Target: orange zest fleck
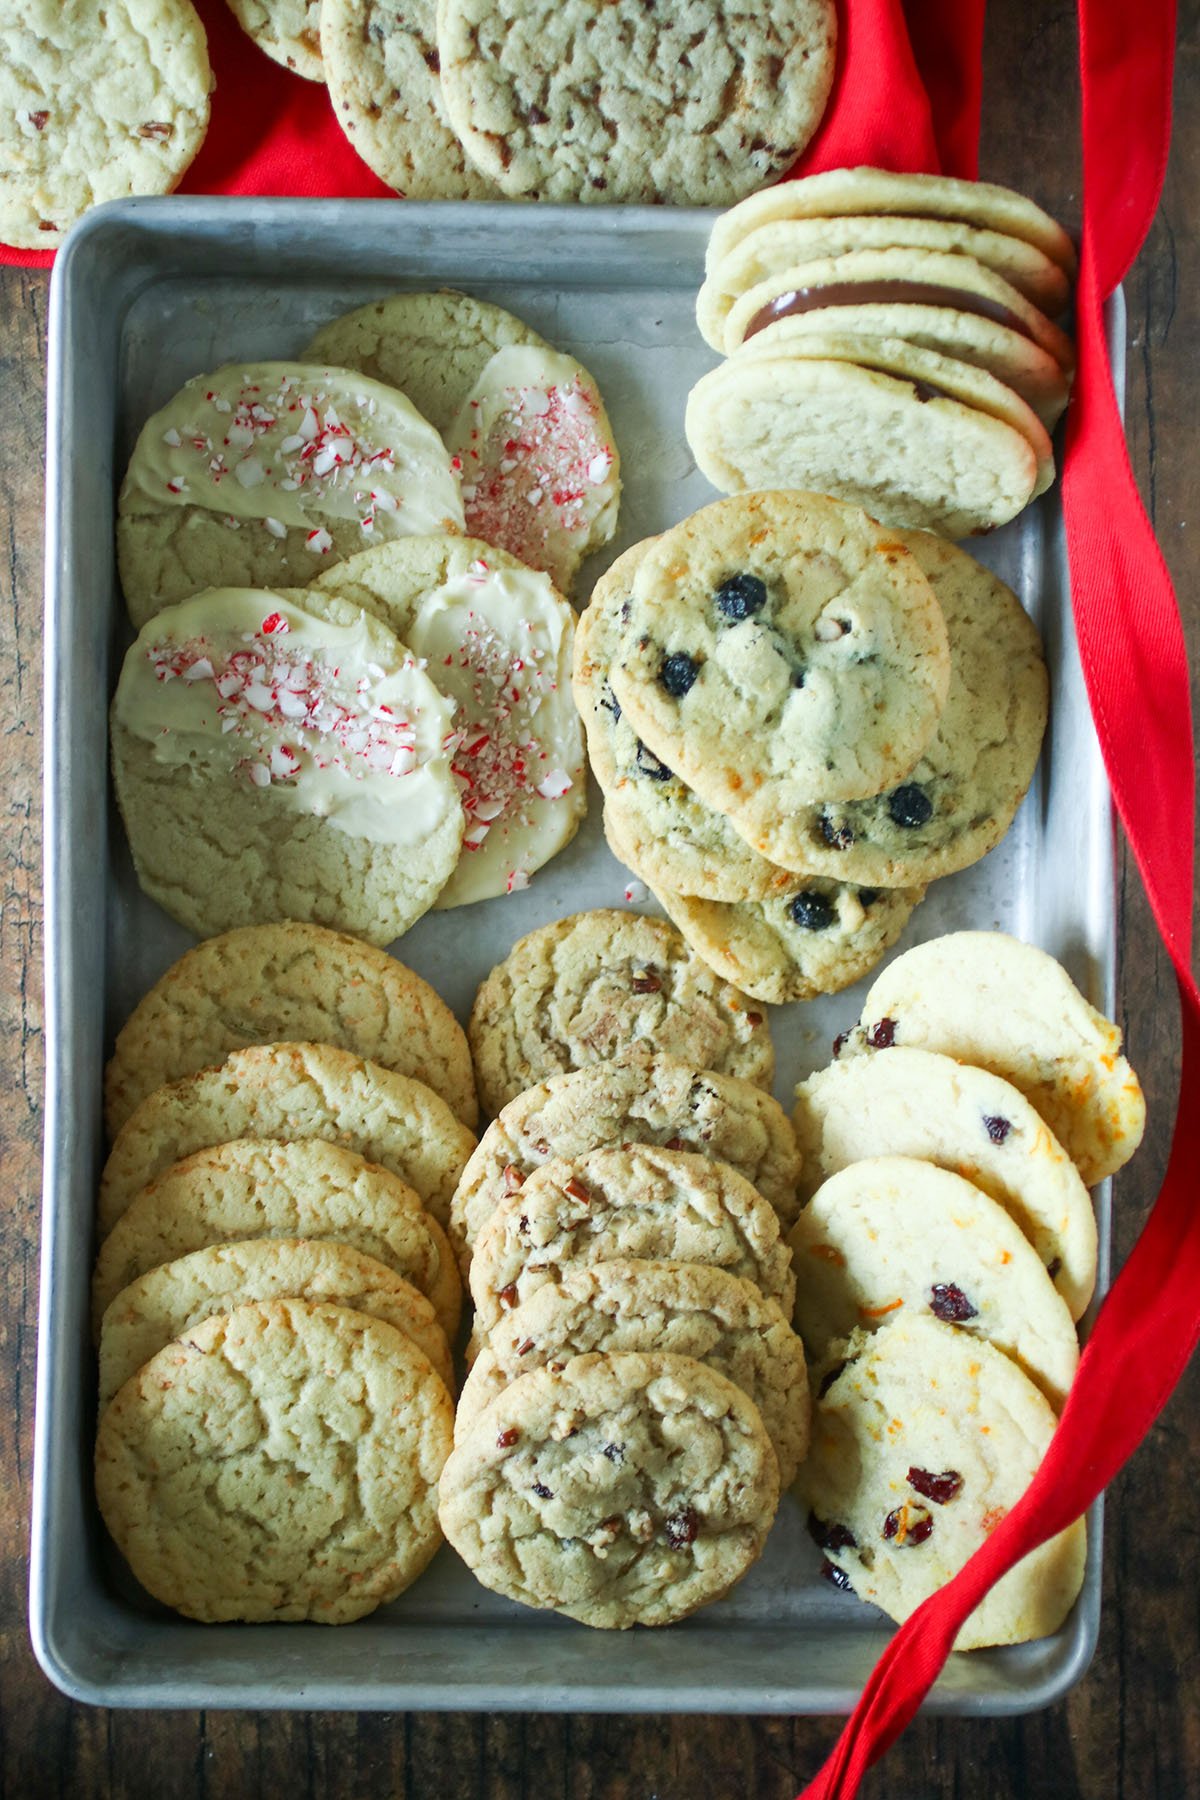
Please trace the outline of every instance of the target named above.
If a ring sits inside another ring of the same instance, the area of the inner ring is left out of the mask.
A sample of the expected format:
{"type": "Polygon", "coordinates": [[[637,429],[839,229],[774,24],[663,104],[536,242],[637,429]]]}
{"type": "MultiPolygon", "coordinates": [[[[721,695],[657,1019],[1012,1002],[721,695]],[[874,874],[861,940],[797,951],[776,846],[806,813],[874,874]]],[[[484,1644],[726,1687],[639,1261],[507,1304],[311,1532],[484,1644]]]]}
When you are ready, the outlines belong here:
{"type": "Polygon", "coordinates": [[[859,1307],[860,1315],[867,1317],[881,1317],[901,1307],[904,1303],[902,1298],[898,1298],[884,1306],[872,1308],[859,1307]]]}

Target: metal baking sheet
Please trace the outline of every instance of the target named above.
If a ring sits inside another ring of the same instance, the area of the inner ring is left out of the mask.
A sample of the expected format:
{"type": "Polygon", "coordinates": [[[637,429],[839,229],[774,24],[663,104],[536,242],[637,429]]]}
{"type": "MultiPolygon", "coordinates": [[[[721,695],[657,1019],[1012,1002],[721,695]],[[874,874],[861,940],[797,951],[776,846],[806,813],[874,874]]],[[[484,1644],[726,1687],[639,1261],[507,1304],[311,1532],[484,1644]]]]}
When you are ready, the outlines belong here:
{"type": "MultiPolygon", "coordinates": [[[[517,1606],[483,1590],[447,1548],[406,1596],[353,1627],[195,1625],[154,1604],[134,1584],[104,1537],[90,1486],[96,1371],[87,1322],[95,1184],[103,1155],[101,1071],[117,1025],[190,939],[138,891],[107,786],[106,709],[120,655],[129,638],[112,557],[115,489],[138,426],[188,377],[224,361],[293,355],[328,317],[397,289],[449,285],[498,301],[585,362],[601,384],[622,454],[625,489],[618,539],[590,571],[714,497],[692,462],[681,428],[687,389],[716,360],[697,334],[692,313],[712,214],[683,211],[499,206],[166,198],[101,207],[77,228],[57,262],[51,304],[46,621],[46,1153],[31,1593],[32,1642],[45,1671],[70,1696],[109,1706],[831,1713],[849,1710],[890,1629],[881,1616],[823,1582],[796,1503],[787,1496],[762,1561],[726,1600],[669,1630],[605,1634],[517,1606]]],[[[972,870],[934,885],[899,947],[963,926],[1004,928],[1056,954],[1095,1003],[1112,1008],[1114,965],[1114,842],[1109,796],[1087,708],[1071,625],[1062,519],[1053,494],[975,548],[1019,593],[1044,634],[1054,681],[1050,734],[1031,792],[1004,844],[972,870]]],[[[625,904],[626,875],[604,849],[598,795],[577,841],[518,895],[422,920],[398,949],[465,1017],[477,982],[523,931],[571,910],[625,904]]],[[[1100,1508],[1094,1509],[1084,1594],[1059,1634],[1038,1644],[953,1657],[928,1704],[934,1712],[1003,1714],[1029,1710],[1059,1697],[1086,1669],[1099,1630],[1100,1508]]],[[[827,1062],[834,1033],[858,1014],[861,990],[771,1012],[785,1104],[798,1077],[827,1062]]],[[[1123,377],[1123,310],[1118,300],[1109,319],[1119,388],[1123,377]]],[[[1107,1281],[1108,1197],[1099,1194],[1103,1286],[1107,1281]]]]}

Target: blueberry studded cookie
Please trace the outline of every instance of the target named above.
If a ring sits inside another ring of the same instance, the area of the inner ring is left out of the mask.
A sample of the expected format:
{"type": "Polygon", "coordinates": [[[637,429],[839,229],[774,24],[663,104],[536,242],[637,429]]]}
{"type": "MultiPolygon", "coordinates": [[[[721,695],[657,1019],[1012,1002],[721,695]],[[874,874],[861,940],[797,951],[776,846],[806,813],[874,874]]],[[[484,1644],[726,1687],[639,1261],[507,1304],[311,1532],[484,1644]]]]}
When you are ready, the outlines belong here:
{"type": "Polygon", "coordinates": [[[440,1544],[436,1488],[452,1439],[452,1403],[444,1385],[417,1347],[389,1323],[345,1308],[280,1299],[210,1318],[161,1352],[120,1390],[100,1420],[95,1461],[97,1499],[104,1521],[139,1582],[157,1599],[198,1620],[348,1622],[395,1597],[421,1573],[440,1544]]]}
{"type": "Polygon", "coordinates": [[[870,1051],[883,1036],[893,1044],[938,1052],[994,1072],[1022,1092],[1075,1162],[1088,1187],[1122,1168],[1139,1145],[1145,1126],[1145,1101],[1136,1075],[1121,1053],[1121,1030],[1087,1002],[1058,962],[1041,950],[998,932],[951,933],[905,952],[877,979],[864,1002],[861,1022],[845,1049],[870,1051]]]}
{"type": "Polygon", "coordinates": [[[506,1198],[480,1230],[471,1264],[470,1283],[478,1332],[487,1332],[503,1316],[573,1264],[633,1259],[693,1263],[722,1268],[752,1281],[788,1313],[794,1297],[794,1278],[776,1214],[749,1183],[732,1168],[703,1157],[642,1144],[597,1149],[572,1159],[555,1159],[530,1175],[520,1189],[506,1198]]]}
{"type": "Polygon", "coordinates": [[[1040,1259],[1010,1214],[994,1199],[953,1171],[907,1157],[881,1156],[856,1161],[825,1181],[803,1209],[788,1238],[797,1284],[795,1321],[810,1354],[819,1365],[840,1353],[831,1347],[857,1330],[873,1331],[895,1321],[930,1316],[995,1345],[1016,1362],[1059,1411],[1078,1364],[1078,1345],[1072,1318],[1040,1259]]]}
{"type": "Polygon", "coordinates": [[[834,74],[836,15],[831,0],[779,0],[766,11],[743,0],[688,0],[686,7],[649,7],[636,0],[616,0],[601,9],[577,0],[439,0],[437,30],[441,77],[450,118],[472,161],[510,197],[561,201],[726,204],[773,179],[799,155],[820,122],[834,74]]]}
{"type": "MultiPolygon", "coordinates": [[[[869,1156],[905,1156],[931,1162],[962,1175],[997,1200],[1015,1220],[1034,1247],[1075,1320],[1081,1316],[1092,1296],[1097,1266],[1097,1227],[1088,1193],[1069,1157],[1023,1095],[998,1076],[924,1050],[895,1048],[878,1055],[850,1057],[816,1073],[798,1087],[794,1124],[805,1162],[800,1191],[807,1200],[824,1178],[869,1156]]],[[[882,1047],[888,1033],[876,1037],[882,1047]]]]}
{"type": "Polygon", "coordinates": [[[723,811],[759,853],[783,865],[805,869],[794,809],[821,799],[863,797],[896,783],[912,768],[935,733],[949,680],[949,654],[941,611],[920,566],[903,544],[858,509],[817,495],[763,492],[714,503],[666,533],[650,548],[635,576],[629,618],[611,674],[613,693],[644,742],[712,805],[723,811]]]}
{"type": "Polygon", "coordinates": [[[700,1067],[738,1076],[769,1089],[775,1063],[765,1014],[734,987],[718,978],[691,952],[673,925],[645,915],[599,910],[562,918],[525,936],[485,980],[477,993],[468,1028],[481,1104],[493,1118],[515,1096],[554,1075],[608,1061],[637,1047],[648,1047],[700,1067]]]}
{"type": "Polygon", "coordinates": [[[144,1273],[114,1296],[102,1318],[99,1350],[101,1411],[121,1386],[161,1349],[209,1317],[229,1312],[241,1304],[289,1297],[348,1308],[384,1319],[417,1345],[452,1394],[455,1382],[447,1337],[430,1302],[413,1285],[384,1264],[349,1245],[332,1241],[254,1239],[213,1244],[144,1273]]]}
{"type": "Polygon", "coordinates": [[[465,1265],[481,1228],[506,1198],[520,1188],[529,1175],[553,1158],[572,1159],[600,1147],[641,1143],[708,1156],[734,1168],[762,1194],[786,1228],[797,1217],[800,1158],[790,1124],[780,1105],[759,1086],[738,1077],[720,1074],[649,1050],[553,1077],[519,1094],[499,1112],[467,1163],[451,1203],[449,1233],[465,1265]]]}
{"type": "Polygon", "coordinates": [[[574,627],[574,612],[546,575],[478,539],[442,535],[410,537],[359,554],[322,577],[315,588],[378,616],[431,672],[455,710],[446,749],[465,818],[462,852],[435,905],[445,908],[523,890],[533,874],[573,838],[586,809],[586,770],[581,728],[569,686],[574,627]]]}
{"type": "Polygon", "coordinates": [[[311,581],[326,567],[372,544],[412,533],[463,529],[459,483],[441,439],[403,393],[349,370],[309,364],[265,362],[229,365],[193,378],[144,423],[118,494],[117,546],[122,589],[134,624],[140,627],[158,610],[208,588],[298,586],[311,581]]]}
{"type": "Polygon", "coordinates": [[[736,983],[752,998],[776,1004],[805,1000],[849,986],[872,968],[898,938],[924,894],[924,888],[867,888],[814,876],[788,875],[769,899],[723,902],[677,893],[656,884],[606,820],[607,839],[616,856],[641,876],[694,951],[718,974],[736,983]]]}
{"type": "Polygon", "coordinates": [[[440,1483],[439,1516],[447,1539],[484,1585],[529,1606],[552,1609],[594,1627],[670,1624],[727,1592],[761,1553],[779,1501],[778,1466],[760,1414],[732,1381],[688,1357],[616,1352],[574,1358],[562,1371],[540,1368],[516,1379],[484,1410],[447,1460],[440,1483]]]}
{"type": "Polygon", "coordinates": [[[536,1367],[561,1367],[574,1356],[595,1352],[636,1351],[690,1356],[731,1379],[756,1405],[776,1452],[783,1487],[790,1484],[807,1450],[810,1407],[804,1349],[776,1300],[765,1297],[753,1282],[713,1266],[628,1260],[592,1264],[565,1267],[558,1278],[497,1322],[473,1364],[459,1400],[455,1423],[456,1442],[465,1436],[480,1413],[510,1381],[536,1367]]]}
{"type": "Polygon", "coordinates": [[[295,921],[246,927],[200,943],[172,965],[139,1003],[119,1033],[106,1072],[106,1123],[113,1136],[141,1101],[156,1088],[220,1062],[232,1051],[252,1045],[299,1040],[329,1043],[400,1073],[421,1079],[443,1097],[466,1126],[474,1127],[477,1111],[469,1049],[458,1021],[430,985],[394,958],[349,936],[295,921]]]}
{"type": "Polygon", "coordinates": [[[137,1107],[118,1134],[101,1176],[98,1209],[99,1230],[106,1235],[135,1194],[171,1164],[202,1149],[247,1137],[284,1143],[316,1138],[354,1150],[411,1184],[436,1218],[445,1219],[454,1187],[476,1140],[442,1099],[423,1083],[328,1045],[300,1043],[255,1047],[232,1052],[219,1067],[199,1072],[154,1091],[137,1107]]]}
{"type": "Polygon", "coordinates": [[[650,752],[624,714],[608,680],[626,620],[635,575],[652,541],[647,540],[622,553],[596,585],[576,630],[572,682],[576,703],[585,727],[590,765],[605,798],[605,815],[614,833],[651,885],[721,900],[755,899],[768,895],[788,876],[751,849],[726,816],[699,798],[667,764],[650,752]]]}
{"type": "Polygon", "coordinates": [[[411,652],[378,619],[330,595],[240,588],[212,589],[150,618],[125,657],[111,711],[112,763],[116,790],[140,884],[173,918],[203,936],[266,921],[301,919],[351,932],[381,946],[392,942],[432,905],[457,864],[466,822],[449,755],[452,709],[411,652]]]}
{"type": "MultiPolygon", "coordinates": [[[[1028,1488],[1056,1426],[1055,1414],[1035,1385],[1000,1350],[930,1319],[916,1319],[850,1338],[843,1363],[815,1405],[811,1451],[795,1486],[810,1514],[809,1531],[846,1586],[900,1622],[960,1569],[1028,1488]]],[[[968,1619],[955,1642],[959,1650],[1022,1642],[1050,1635],[1063,1623],[1081,1587],[1086,1546],[1083,1520],[1026,1557],[998,1582],[968,1619]]]]}

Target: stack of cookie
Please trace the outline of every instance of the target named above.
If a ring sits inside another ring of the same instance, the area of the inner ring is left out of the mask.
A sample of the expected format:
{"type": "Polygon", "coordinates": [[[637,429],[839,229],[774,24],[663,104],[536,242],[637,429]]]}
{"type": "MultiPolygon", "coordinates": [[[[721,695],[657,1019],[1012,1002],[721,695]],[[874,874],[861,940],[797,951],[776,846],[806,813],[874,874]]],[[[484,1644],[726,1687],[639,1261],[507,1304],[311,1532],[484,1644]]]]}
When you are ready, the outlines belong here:
{"type": "Polygon", "coordinates": [[[685,16],[633,0],[610,0],[606,6],[563,7],[550,0],[423,0],[401,7],[386,0],[260,0],[230,0],[244,23],[253,11],[263,47],[301,72],[328,81],[334,114],[361,156],[385,182],[411,198],[511,198],[561,201],[726,204],[774,179],[803,150],[820,121],[834,73],[836,18],[833,0],[777,0],[765,17],[726,0],[693,0],[685,16]],[[312,41],[319,16],[319,57],[312,41]],[[703,45],[703,71],[692,58],[703,45]]]}
{"type": "Polygon", "coordinates": [[[450,1347],[459,1324],[462,1287],[445,1231],[452,1192],[474,1147],[476,1107],[467,1042],[452,1015],[426,983],[380,951],[305,923],[238,930],[193,949],[145,997],[119,1035],[107,1075],[106,1112],[115,1141],[101,1178],[93,1310],[99,1345],[101,1414],[96,1453],[97,1492],[105,1522],[142,1584],[159,1599],[198,1619],[353,1619],[400,1592],[422,1570],[439,1544],[434,1489],[451,1441],[453,1377],[450,1347]],[[371,1519],[370,1529],[344,1529],[346,1518],[371,1519]]]}
{"type": "Polygon", "coordinates": [[[619,461],[599,393],[589,373],[501,309],[452,294],[407,294],[331,322],[301,363],[234,364],[191,381],[142,427],[120,494],[118,544],[123,590],[139,636],[126,658],[112,710],[113,766],[141,885],[183,923],[203,935],[270,918],[307,917],[389,944],[435,903],[447,907],[516,891],[574,835],[586,806],[581,730],[567,688],[575,617],[562,592],[589,551],[612,535],[620,496],[619,461]]]}
{"type": "Polygon", "coordinates": [[[761,1552],[780,1495],[807,1451],[809,1397],[803,1347],[789,1325],[794,1285],[783,1231],[796,1219],[799,1164],[792,1127],[768,1091],[774,1061],[765,1016],[696,959],[671,924],[639,915],[596,911],[530,933],[480,987],[469,1027],[481,1099],[497,1115],[465,1168],[450,1208],[449,1233],[468,1277],[475,1308],[472,1363],[456,1419],[456,1445],[440,1484],[445,1534],[486,1586],[599,1627],[667,1623],[724,1594],[761,1552]]]}
{"type": "Polygon", "coordinates": [[[700,957],[756,999],[782,1003],[836,990],[858,980],[895,942],[930,880],[973,864],[1003,837],[1033,776],[1046,723],[1049,686],[1037,632],[1011,591],[967,555],[928,533],[885,530],[855,507],[817,495],[769,492],[714,503],[658,538],[625,551],[597,586],[577,632],[573,682],[614,853],[649,887],[700,957]]]}
{"type": "MultiPolygon", "coordinates": [[[[1075,1324],[1091,1298],[1096,1274],[1097,1232],[1086,1186],[1113,1174],[1136,1149],[1144,1126],[1144,1101],[1115,1026],[1089,1005],[1053,958],[1002,934],[964,932],[933,941],[901,956],[871,988],[859,1024],[838,1043],[836,1061],[797,1089],[796,1134],[805,1159],[800,1191],[807,1202],[789,1237],[797,1279],[796,1324],[821,1375],[811,1454],[797,1483],[833,1578],[901,1619],[957,1569],[1021,1495],[1047,1446],[1078,1362],[1075,1324]]],[[[1085,1549],[1082,1522],[1019,1566],[969,1621],[958,1647],[1018,1641],[1057,1629],[1079,1589],[1085,1549]]]]}
{"type": "Polygon", "coordinates": [[[990,184],[861,168],[830,171],[752,196],[716,222],[696,311],[705,340],[729,359],[694,387],[687,409],[687,439],[703,472],[725,493],[763,487],[813,489],[859,503],[888,524],[928,529],[956,539],[1006,523],[1055,478],[1050,432],[1065,407],[1074,363],[1071,342],[1053,320],[1067,305],[1076,256],[1068,235],[1031,200],[990,184]]]}

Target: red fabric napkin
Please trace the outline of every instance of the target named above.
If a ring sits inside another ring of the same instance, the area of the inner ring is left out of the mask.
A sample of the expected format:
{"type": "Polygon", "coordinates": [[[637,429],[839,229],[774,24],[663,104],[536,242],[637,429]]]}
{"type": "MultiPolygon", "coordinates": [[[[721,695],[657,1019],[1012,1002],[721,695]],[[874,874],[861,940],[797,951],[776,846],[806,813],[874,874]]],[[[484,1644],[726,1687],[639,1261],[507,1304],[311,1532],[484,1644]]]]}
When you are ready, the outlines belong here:
{"type": "MultiPolygon", "coordinates": [[[[793,172],[803,173],[864,162],[895,169],[938,169],[940,144],[955,172],[973,174],[979,82],[963,87],[953,47],[939,46],[936,29],[918,33],[923,61],[918,69],[900,0],[839,0],[840,40],[834,90],[819,132],[793,172]]],[[[216,82],[210,127],[204,145],[181,184],[180,192],[240,195],[386,197],[392,193],[359,158],[338,126],[325,87],[294,75],[264,55],[240,29],[224,0],[195,0],[205,24],[216,82]]],[[[0,263],[49,267],[54,253],[0,247],[0,263]]],[[[937,9],[928,0],[913,0],[916,19],[937,9]]],[[[949,45],[961,42],[956,27],[949,45]]],[[[972,13],[972,0],[964,0],[964,11],[972,13]]]]}

